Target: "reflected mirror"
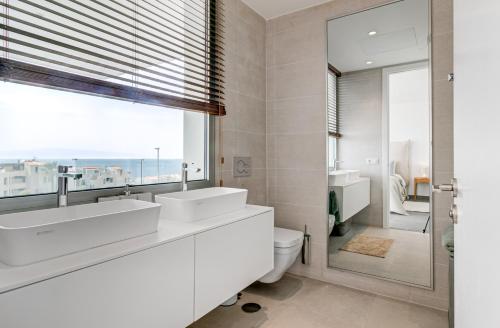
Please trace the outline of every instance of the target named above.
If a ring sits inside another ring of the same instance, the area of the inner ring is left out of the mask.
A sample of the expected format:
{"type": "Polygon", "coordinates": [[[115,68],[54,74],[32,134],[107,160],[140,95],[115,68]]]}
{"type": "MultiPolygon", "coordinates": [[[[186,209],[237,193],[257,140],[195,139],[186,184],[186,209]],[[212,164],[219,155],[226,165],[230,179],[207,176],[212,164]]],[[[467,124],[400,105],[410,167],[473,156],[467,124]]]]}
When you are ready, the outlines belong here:
{"type": "Polygon", "coordinates": [[[327,95],[329,132],[328,141],[329,173],[328,177],[329,227],[328,259],[330,267],[362,273],[417,286],[432,288],[432,245],[430,134],[429,6],[426,0],[404,0],[328,21],[328,91],[327,95]]]}

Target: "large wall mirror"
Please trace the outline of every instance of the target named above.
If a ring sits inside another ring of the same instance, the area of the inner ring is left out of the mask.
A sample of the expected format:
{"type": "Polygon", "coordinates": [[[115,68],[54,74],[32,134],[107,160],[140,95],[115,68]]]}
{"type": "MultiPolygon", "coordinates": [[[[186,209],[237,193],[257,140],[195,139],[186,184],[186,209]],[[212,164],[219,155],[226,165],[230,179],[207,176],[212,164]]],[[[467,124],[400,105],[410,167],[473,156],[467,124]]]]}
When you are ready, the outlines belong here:
{"type": "Polygon", "coordinates": [[[329,234],[328,255],[329,266],[422,287],[432,288],[432,236],[430,135],[431,121],[429,26],[429,3],[425,0],[402,0],[354,14],[327,21],[328,41],[328,70],[329,172],[328,195],[329,205],[328,230],[329,234]]]}

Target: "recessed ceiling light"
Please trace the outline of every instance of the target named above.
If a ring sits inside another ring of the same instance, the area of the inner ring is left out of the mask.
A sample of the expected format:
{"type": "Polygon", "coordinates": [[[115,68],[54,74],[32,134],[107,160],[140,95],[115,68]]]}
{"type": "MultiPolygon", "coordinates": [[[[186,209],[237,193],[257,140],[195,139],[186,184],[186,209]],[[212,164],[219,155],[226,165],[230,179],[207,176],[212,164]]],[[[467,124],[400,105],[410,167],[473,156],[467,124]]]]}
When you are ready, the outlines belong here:
{"type": "Polygon", "coordinates": [[[373,64],[373,61],[368,60],[367,62],[366,60],[366,64],[369,65],[373,64]]]}
{"type": "Polygon", "coordinates": [[[369,32],[368,33],[369,36],[373,36],[377,34],[377,31],[373,30],[369,32]]]}

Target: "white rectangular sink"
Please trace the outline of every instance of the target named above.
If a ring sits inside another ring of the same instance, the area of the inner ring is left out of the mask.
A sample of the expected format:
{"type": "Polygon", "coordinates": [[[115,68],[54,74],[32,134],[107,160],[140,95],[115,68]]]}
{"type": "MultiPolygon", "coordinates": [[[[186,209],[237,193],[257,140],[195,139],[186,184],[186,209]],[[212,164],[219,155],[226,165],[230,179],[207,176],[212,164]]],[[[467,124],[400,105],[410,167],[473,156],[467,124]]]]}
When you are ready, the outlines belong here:
{"type": "Polygon", "coordinates": [[[161,205],[137,200],[117,200],[106,202],[81,205],[0,215],[0,261],[6,264],[15,266],[24,265],[103,245],[138,236],[157,232],[161,205]]]}
{"type": "Polygon", "coordinates": [[[248,191],[246,189],[242,189],[219,187],[200,189],[190,191],[161,194],[155,196],[155,201],[162,205],[160,217],[164,219],[190,222],[208,218],[242,209],[246,206],[247,195],[248,191]]]}
{"type": "Polygon", "coordinates": [[[358,181],[360,178],[360,171],[358,170],[337,170],[329,173],[329,186],[342,186],[358,181]]]}

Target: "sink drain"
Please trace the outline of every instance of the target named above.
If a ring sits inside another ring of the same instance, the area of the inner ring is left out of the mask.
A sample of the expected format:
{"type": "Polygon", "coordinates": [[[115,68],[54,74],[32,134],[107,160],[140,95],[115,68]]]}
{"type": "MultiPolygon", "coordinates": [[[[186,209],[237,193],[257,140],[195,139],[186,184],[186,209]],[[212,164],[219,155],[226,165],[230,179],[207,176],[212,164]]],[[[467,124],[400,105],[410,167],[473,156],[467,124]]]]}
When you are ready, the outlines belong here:
{"type": "Polygon", "coordinates": [[[259,304],[255,303],[247,303],[243,305],[242,306],[242,310],[247,313],[253,313],[258,312],[261,308],[261,306],[259,304]]]}

